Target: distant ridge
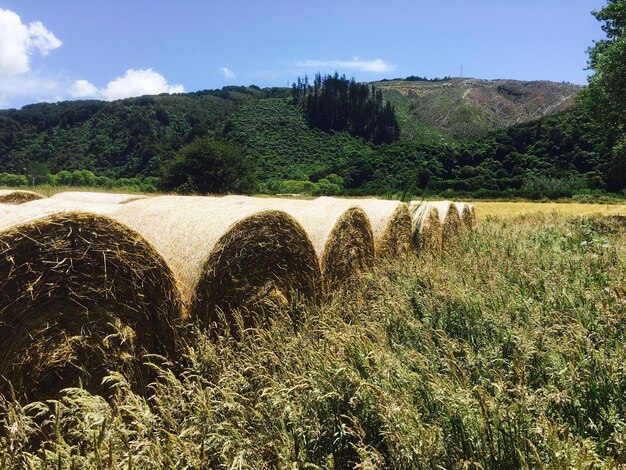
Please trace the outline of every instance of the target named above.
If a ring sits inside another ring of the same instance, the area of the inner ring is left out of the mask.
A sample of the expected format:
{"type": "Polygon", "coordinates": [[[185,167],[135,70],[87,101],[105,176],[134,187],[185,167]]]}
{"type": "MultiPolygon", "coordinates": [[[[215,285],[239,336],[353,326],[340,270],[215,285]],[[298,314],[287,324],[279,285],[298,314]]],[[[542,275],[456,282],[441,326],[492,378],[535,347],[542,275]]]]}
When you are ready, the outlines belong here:
{"type": "Polygon", "coordinates": [[[505,79],[491,80],[468,78],[450,78],[432,81],[386,80],[372,83],[383,91],[384,97],[392,102],[396,109],[404,135],[409,138],[423,140],[433,136],[433,132],[439,131],[444,136],[461,137],[470,136],[526,122],[560,112],[572,106],[576,95],[582,87],[572,84],[547,81],[525,81],[505,79]]]}

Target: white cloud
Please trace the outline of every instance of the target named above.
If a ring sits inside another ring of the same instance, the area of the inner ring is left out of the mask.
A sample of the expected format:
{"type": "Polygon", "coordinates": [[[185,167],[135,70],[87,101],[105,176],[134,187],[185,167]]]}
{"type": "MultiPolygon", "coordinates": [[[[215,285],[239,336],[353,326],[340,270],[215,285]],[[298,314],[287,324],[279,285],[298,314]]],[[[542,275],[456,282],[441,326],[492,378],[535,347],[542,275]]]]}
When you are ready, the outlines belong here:
{"type": "Polygon", "coordinates": [[[342,69],[346,69],[367,72],[387,72],[393,70],[395,66],[387,63],[381,59],[365,60],[355,57],[354,59],[346,61],[332,60],[308,60],[298,61],[296,64],[297,67],[308,68],[329,69],[327,68],[342,69]]]}
{"type": "Polygon", "coordinates": [[[86,80],[81,79],[74,82],[70,90],[70,95],[75,98],[94,97],[99,95],[99,91],[97,87],[86,80]]]}
{"type": "Polygon", "coordinates": [[[112,100],[149,94],[172,93],[181,93],[185,91],[182,85],[169,85],[164,77],[150,68],[137,70],[133,69],[128,69],[124,75],[109,82],[104,90],[100,91],[106,100],[112,100]]]}
{"type": "Polygon", "coordinates": [[[223,75],[225,79],[230,80],[234,80],[236,77],[235,73],[230,69],[226,67],[223,67],[219,69],[223,75]]]}
{"type": "Polygon", "coordinates": [[[79,80],[75,81],[70,90],[71,96],[76,98],[91,97],[99,97],[109,100],[113,100],[144,95],[154,95],[164,93],[184,93],[184,88],[182,84],[170,85],[162,75],[150,68],[148,69],[130,69],[126,71],[124,75],[113,80],[107,83],[106,87],[99,89],[94,85],[86,80],[79,80]]]}
{"type": "Polygon", "coordinates": [[[40,22],[32,22],[27,25],[23,24],[19,16],[14,11],[0,9],[0,75],[13,75],[27,73],[30,69],[29,63],[31,55],[37,51],[44,56],[48,55],[50,51],[62,46],[62,42],[40,22]]]}

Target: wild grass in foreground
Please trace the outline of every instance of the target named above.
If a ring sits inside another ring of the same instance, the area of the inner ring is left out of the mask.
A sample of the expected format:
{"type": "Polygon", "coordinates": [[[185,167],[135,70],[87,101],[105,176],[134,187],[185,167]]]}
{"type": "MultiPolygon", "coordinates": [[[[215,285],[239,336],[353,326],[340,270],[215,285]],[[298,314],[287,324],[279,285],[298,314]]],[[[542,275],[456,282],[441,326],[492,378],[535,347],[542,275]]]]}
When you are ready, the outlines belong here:
{"type": "Polygon", "coordinates": [[[185,365],[172,367],[152,357],[160,379],[152,385],[150,399],[133,394],[122,377],[112,376],[108,379],[118,392],[110,404],[79,389],[69,389],[60,400],[24,406],[3,402],[0,466],[8,468],[565,468],[617,467],[626,463],[626,239],[623,221],[597,218],[567,218],[553,214],[481,222],[474,233],[465,235],[458,250],[440,259],[408,260],[389,264],[363,277],[330,304],[315,310],[294,305],[266,330],[240,330],[238,342],[225,336],[214,342],[198,333],[185,365]]]}

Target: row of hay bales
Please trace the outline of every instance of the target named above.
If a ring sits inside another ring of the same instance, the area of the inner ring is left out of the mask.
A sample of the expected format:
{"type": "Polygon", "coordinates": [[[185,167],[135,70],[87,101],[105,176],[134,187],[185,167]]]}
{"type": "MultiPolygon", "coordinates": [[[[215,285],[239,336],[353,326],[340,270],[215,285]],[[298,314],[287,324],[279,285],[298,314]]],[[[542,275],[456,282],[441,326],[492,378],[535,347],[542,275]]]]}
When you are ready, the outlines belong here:
{"type": "MultiPolygon", "coordinates": [[[[80,383],[91,391],[107,395],[101,380],[111,370],[122,372],[140,392],[151,379],[150,370],[143,365],[145,354],[157,354],[176,361],[189,340],[192,324],[218,334],[234,324],[245,327],[264,324],[273,312],[296,301],[317,304],[331,293],[346,286],[348,279],[372,266],[377,258],[402,256],[417,250],[439,252],[459,234],[466,210],[451,203],[424,203],[407,205],[397,201],[321,198],[311,201],[236,196],[216,197],[159,196],[155,197],[91,193],[61,193],[49,198],[33,199],[20,205],[0,203],[0,372],[0,392],[24,400],[52,397],[62,388],[80,383]]],[[[469,205],[467,223],[470,227],[473,215],[469,205]]]]}

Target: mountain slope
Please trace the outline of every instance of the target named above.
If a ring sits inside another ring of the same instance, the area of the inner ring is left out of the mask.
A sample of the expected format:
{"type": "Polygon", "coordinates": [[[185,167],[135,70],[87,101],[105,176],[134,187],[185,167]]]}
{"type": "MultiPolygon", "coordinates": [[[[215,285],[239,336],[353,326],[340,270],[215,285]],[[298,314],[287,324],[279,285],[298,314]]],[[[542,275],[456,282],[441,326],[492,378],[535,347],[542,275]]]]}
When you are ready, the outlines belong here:
{"type": "Polygon", "coordinates": [[[576,85],[546,81],[482,80],[470,78],[454,78],[450,79],[431,81],[387,80],[373,83],[382,90],[384,98],[392,102],[396,109],[402,131],[404,137],[414,140],[430,141],[439,139],[448,140],[452,137],[461,137],[470,136],[526,122],[557,113],[572,106],[580,87],[576,85]]]}
{"type": "Polygon", "coordinates": [[[99,175],[112,177],[155,176],[160,173],[160,165],[184,145],[196,137],[212,131],[243,102],[275,96],[287,96],[287,89],[260,89],[256,87],[227,87],[221,90],[210,90],[184,94],[149,96],[113,101],[67,101],[54,104],[44,103],[26,106],[19,110],[0,110],[0,172],[22,173],[29,162],[46,162],[53,173],[62,170],[88,169],[99,175]]]}

